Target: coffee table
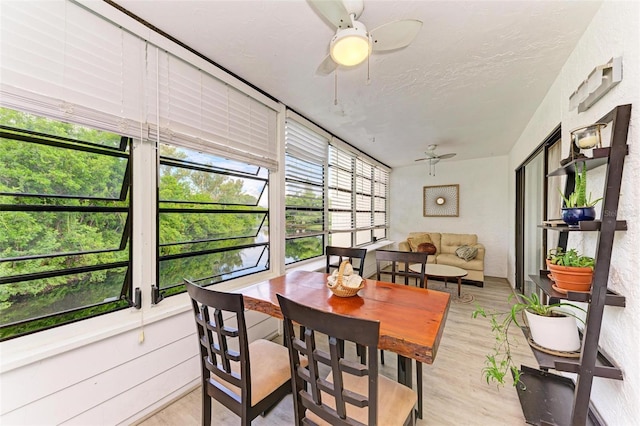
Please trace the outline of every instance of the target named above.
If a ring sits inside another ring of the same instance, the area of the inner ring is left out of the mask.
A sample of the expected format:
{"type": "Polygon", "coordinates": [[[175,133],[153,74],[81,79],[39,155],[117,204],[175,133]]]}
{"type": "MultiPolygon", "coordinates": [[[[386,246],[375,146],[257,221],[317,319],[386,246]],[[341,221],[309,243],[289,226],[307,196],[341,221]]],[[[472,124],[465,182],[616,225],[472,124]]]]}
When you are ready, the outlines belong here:
{"type": "MultiPolygon", "coordinates": [[[[447,265],[433,264],[426,264],[425,275],[425,287],[427,287],[427,281],[429,277],[443,278],[446,286],[448,278],[457,278],[458,286],[458,299],[461,295],[461,278],[467,275],[467,271],[461,268],[447,265]]],[[[421,264],[412,264],[408,267],[414,272],[421,272],[421,264]]]]}

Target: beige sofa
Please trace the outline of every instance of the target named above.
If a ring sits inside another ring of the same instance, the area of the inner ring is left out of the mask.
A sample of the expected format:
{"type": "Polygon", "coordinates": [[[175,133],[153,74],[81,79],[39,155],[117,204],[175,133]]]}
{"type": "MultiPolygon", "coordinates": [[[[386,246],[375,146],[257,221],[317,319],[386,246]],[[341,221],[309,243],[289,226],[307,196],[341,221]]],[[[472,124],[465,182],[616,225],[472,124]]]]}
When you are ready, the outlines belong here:
{"type": "MultiPolygon", "coordinates": [[[[463,279],[476,282],[482,286],[484,281],[484,263],[485,249],[483,245],[477,242],[477,235],[471,234],[437,233],[433,232],[411,232],[407,238],[413,238],[428,235],[432,242],[436,247],[436,254],[428,256],[428,263],[435,263],[459,267],[468,271],[468,275],[463,279]],[[456,250],[462,245],[467,245],[478,249],[477,255],[473,260],[466,261],[456,255],[456,250]]],[[[412,251],[407,239],[399,243],[399,250],[404,251],[412,251]]]]}

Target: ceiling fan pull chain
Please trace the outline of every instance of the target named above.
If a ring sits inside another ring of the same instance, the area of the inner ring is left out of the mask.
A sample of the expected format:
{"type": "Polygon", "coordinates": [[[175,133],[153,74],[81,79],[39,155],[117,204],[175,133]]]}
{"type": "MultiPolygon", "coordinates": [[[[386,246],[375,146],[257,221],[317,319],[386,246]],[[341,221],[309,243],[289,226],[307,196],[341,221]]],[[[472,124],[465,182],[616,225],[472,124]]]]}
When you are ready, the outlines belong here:
{"type": "Polygon", "coordinates": [[[334,81],[334,105],[338,105],[338,99],[337,101],[338,91],[338,74],[337,70],[335,71],[334,72],[335,76],[334,81]]]}
{"type": "Polygon", "coordinates": [[[370,56],[372,55],[368,55],[367,58],[367,76],[366,85],[370,85],[371,81],[370,76],[370,56]]]}

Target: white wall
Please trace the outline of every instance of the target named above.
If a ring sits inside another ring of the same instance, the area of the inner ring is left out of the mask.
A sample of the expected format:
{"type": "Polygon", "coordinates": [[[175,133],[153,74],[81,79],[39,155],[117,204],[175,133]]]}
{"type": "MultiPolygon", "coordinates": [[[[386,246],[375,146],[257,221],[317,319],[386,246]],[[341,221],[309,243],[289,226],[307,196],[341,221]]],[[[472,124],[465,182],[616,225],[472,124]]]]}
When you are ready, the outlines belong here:
{"type": "MultiPolygon", "coordinates": [[[[1,383],[0,423],[7,425],[75,424],[80,425],[103,424],[129,424],[197,386],[200,380],[200,372],[195,324],[186,302],[182,312],[108,337],[97,338],[95,342],[81,344],[72,350],[54,351],[55,342],[48,348],[40,348],[37,342],[47,342],[54,335],[69,341],[69,334],[77,333],[78,339],[86,339],[92,332],[102,333],[109,328],[103,322],[110,319],[114,324],[133,312],[122,312],[88,320],[3,343],[3,370],[0,377],[1,383]],[[19,359],[21,354],[26,358],[34,356],[37,361],[19,359]],[[49,357],[38,356],[49,351],[49,357]]],[[[248,311],[246,318],[250,328],[248,332],[250,340],[273,334],[277,326],[277,320],[260,313],[248,311]]]]}
{"type": "MultiPolygon", "coordinates": [[[[624,370],[624,381],[595,378],[592,394],[592,401],[607,423],[613,425],[637,425],[640,414],[640,370],[638,353],[640,349],[640,287],[637,282],[640,271],[640,153],[638,146],[640,134],[640,2],[604,2],[559,75],[510,153],[508,169],[513,171],[558,123],[562,123],[563,158],[569,153],[569,133],[571,129],[593,123],[617,105],[632,103],[633,107],[628,141],[630,154],[626,157],[618,214],[618,218],[628,220],[628,231],[616,233],[608,287],[626,296],[626,308],[606,307],[600,341],[601,346],[624,370]],[[623,57],[623,81],[586,112],[569,111],[569,97],[595,66],[602,64],[616,56],[623,57]]],[[[595,233],[571,233],[568,244],[588,254],[595,254],[596,237],[595,233]]],[[[515,227],[513,215],[509,214],[509,280],[514,280],[515,249],[513,244],[515,227]]],[[[597,194],[602,192],[605,167],[589,172],[589,190],[597,194]]],[[[509,212],[515,208],[515,191],[512,177],[509,181],[509,212]]]]}
{"type": "Polygon", "coordinates": [[[478,241],[486,247],[485,264],[485,275],[501,277],[507,277],[507,266],[506,261],[508,249],[511,242],[506,225],[513,213],[508,204],[508,179],[513,179],[508,168],[508,158],[504,156],[463,161],[443,160],[436,165],[436,176],[429,176],[426,163],[394,168],[391,176],[390,199],[391,210],[390,221],[390,231],[391,239],[402,242],[410,231],[424,231],[478,234],[478,241]],[[459,184],[459,217],[423,217],[423,186],[459,184]]]}

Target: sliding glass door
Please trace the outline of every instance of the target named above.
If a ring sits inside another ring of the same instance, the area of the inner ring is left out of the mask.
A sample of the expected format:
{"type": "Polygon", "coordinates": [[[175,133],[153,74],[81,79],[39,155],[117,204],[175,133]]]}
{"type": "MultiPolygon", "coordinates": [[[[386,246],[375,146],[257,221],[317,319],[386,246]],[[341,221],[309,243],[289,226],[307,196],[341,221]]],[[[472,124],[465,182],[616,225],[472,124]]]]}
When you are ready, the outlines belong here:
{"type": "Polygon", "coordinates": [[[555,197],[559,183],[556,178],[547,178],[548,173],[558,167],[560,156],[560,129],[559,127],[516,169],[516,289],[525,295],[529,295],[536,290],[535,284],[530,280],[529,276],[539,274],[540,269],[544,268],[545,254],[550,243],[553,247],[558,244],[557,235],[552,237],[553,241],[547,241],[547,232],[539,226],[545,220],[551,218],[555,219],[559,217],[560,206],[556,200],[560,197],[555,197]]]}

